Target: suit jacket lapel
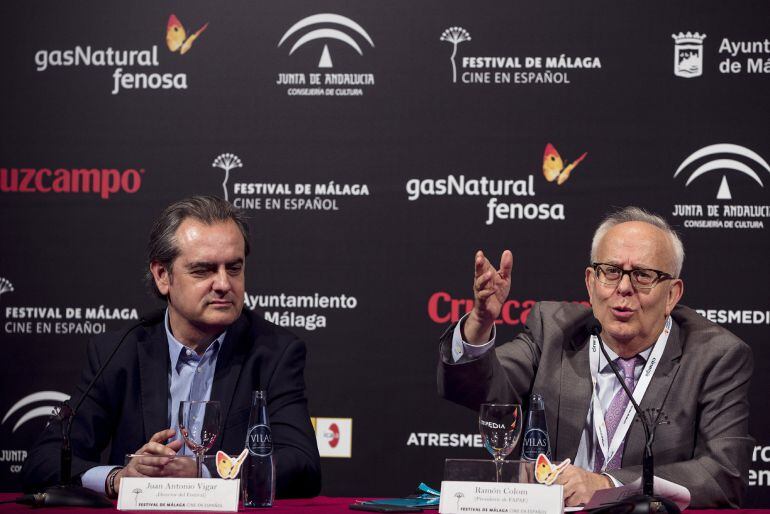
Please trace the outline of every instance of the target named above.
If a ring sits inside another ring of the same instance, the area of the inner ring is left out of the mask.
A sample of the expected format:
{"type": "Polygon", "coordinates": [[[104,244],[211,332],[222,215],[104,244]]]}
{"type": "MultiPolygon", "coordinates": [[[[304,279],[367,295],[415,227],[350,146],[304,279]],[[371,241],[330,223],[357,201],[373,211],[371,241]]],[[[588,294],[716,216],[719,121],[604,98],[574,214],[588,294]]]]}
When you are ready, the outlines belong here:
{"type": "Polygon", "coordinates": [[[554,454],[560,459],[570,458],[574,460],[576,456],[590,403],[592,389],[589,366],[589,355],[587,346],[588,338],[577,336],[565,344],[561,374],[559,410],[558,415],[557,444],[554,454]]]}
{"type": "Polygon", "coordinates": [[[168,374],[170,363],[167,340],[163,323],[149,328],[145,339],[138,343],[138,358],[139,362],[142,412],[146,442],[155,433],[169,427],[168,420],[168,405],[169,391],[168,374]]]}
{"type": "MultiPolygon", "coordinates": [[[[646,412],[650,409],[661,409],[671,387],[674,378],[679,367],[682,353],[682,347],[680,339],[680,331],[678,325],[674,322],[664,351],[650,383],[640,404],[641,411],[646,412]]],[[[644,444],[645,444],[644,430],[640,422],[636,421],[630,427],[625,440],[622,466],[640,464],[642,460],[644,444]]]]}
{"type": "Polygon", "coordinates": [[[241,314],[234,324],[230,326],[218,356],[210,400],[219,401],[221,408],[220,412],[221,420],[220,434],[215,444],[215,450],[221,449],[225,434],[224,433],[232,402],[245,357],[255,338],[251,331],[252,325],[245,314],[241,314]]]}

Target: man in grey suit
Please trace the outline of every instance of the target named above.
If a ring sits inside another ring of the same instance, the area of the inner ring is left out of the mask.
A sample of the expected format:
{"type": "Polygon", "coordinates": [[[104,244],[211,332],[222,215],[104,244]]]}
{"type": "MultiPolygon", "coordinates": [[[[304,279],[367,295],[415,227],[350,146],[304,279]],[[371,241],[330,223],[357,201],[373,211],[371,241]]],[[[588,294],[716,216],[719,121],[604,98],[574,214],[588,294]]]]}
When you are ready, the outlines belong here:
{"type": "Polygon", "coordinates": [[[439,390],[443,397],[477,410],[483,402],[526,403],[532,392],[544,396],[553,455],[558,460],[573,459],[558,480],[563,486],[567,506],[585,504],[595,491],[628,483],[640,477],[644,435],[611,368],[587,330],[592,313],[603,327],[601,336],[612,359],[643,410],[652,413],[658,422],[653,448],[658,476],[687,487],[692,494],[691,507],[738,507],[745,493],[752,440],[748,434],[748,390],[753,364],[750,348],[733,334],[678,303],[685,289],[680,274],[684,256],[681,240],[662,218],[632,206],[607,217],[595,232],[591,249],[591,265],[585,269],[585,281],[592,307],[556,302],[536,303],[528,317],[525,330],[513,340],[495,347],[494,325],[511,287],[512,253],[506,250],[496,271],[481,251],[475,255],[474,310],[442,336],[439,369],[439,390]]]}

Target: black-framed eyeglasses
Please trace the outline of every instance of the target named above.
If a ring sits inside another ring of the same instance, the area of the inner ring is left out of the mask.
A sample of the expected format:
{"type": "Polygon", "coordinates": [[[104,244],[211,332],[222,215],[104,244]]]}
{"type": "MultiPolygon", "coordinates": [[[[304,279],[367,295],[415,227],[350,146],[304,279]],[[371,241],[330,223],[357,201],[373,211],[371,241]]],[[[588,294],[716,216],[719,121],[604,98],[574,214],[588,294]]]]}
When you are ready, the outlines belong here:
{"type": "Polygon", "coordinates": [[[670,280],[674,278],[671,274],[657,270],[651,269],[643,269],[635,268],[630,270],[626,270],[614,265],[606,263],[592,263],[591,266],[595,271],[598,281],[607,286],[617,286],[622,280],[625,275],[628,275],[633,286],[638,289],[647,290],[654,288],[660,282],[666,280],[670,280]]]}

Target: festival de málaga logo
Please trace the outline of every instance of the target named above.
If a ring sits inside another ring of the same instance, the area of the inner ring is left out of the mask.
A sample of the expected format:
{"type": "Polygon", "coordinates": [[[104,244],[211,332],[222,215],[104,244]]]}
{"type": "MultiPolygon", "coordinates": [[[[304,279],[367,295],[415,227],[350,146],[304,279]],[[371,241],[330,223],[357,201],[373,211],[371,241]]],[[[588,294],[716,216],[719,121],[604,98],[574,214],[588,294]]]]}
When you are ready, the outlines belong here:
{"type": "MultiPolygon", "coordinates": [[[[107,321],[117,320],[122,321],[139,320],[137,308],[123,307],[110,307],[103,305],[96,307],[89,306],[57,305],[10,305],[4,302],[0,311],[0,333],[22,337],[27,336],[37,337],[41,335],[93,335],[105,333],[107,329],[107,321]]],[[[0,298],[4,293],[14,292],[14,287],[8,279],[0,277],[0,298]]]]}
{"type": "Polygon", "coordinates": [[[241,160],[237,155],[228,152],[220,154],[217,156],[212,164],[212,167],[218,168],[224,171],[224,179],[222,183],[222,188],[225,201],[229,201],[229,197],[227,185],[229,178],[230,171],[234,169],[243,167],[243,164],[241,160]]]}
{"type": "MultiPolygon", "coordinates": [[[[111,94],[116,95],[124,91],[143,90],[188,90],[188,73],[171,73],[162,71],[158,45],[145,48],[131,49],[116,49],[111,46],[105,47],[95,47],[87,43],[64,49],[40,49],[33,55],[37,72],[45,72],[52,68],[65,67],[102,67],[112,71],[111,94]]],[[[166,25],[166,45],[169,51],[181,55],[186,54],[208,26],[208,22],[204,23],[197,31],[189,35],[175,14],[171,14],[166,25]]]]}
{"type": "MultiPolygon", "coordinates": [[[[472,40],[470,30],[460,26],[451,26],[444,30],[439,37],[439,41],[449,43],[452,47],[450,58],[452,83],[487,85],[529,85],[550,84],[569,85],[574,77],[592,70],[598,70],[602,68],[600,57],[587,55],[513,55],[507,54],[497,55],[458,55],[461,45],[472,40]]],[[[462,46],[465,53],[472,52],[471,45],[462,46]]]]}
{"type": "Polygon", "coordinates": [[[457,73],[456,58],[458,45],[466,41],[470,41],[471,37],[468,31],[461,27],[454,26],[446,29],[442,34],[440,38],[441,41],[449,42],[453,48],[450,60],[452,67],[452,79],[455,84],[457,81],[457,73]]]}
{"type": "Polygon", "coordinates": [[[339,211],[344,203],[355,198],[369,197],[371,193],[369,186],[364,183],[339,183],[332,179],[309,183],[305,181],[301,183],[266,179],[260,173],[257,179],[247,168],[233,175],[237,177],[231,185],[231,174],[235,169],[244,168],[244,161],[232,152],[217,154],[210,166],[221,170],[223,178],[220,189],[223,197],[240,209],[263,211],[295,211],[304,212],[323,211],[334,212],[339,211]]]}
{"type": "Polygon", "coordinates": [[[363,59],[365,49],[375,48],[374,42],[369,34],[360,24],[348,17],[332,13],[321,13],[305,17],[293,24],[283,35],[277,45],[278,48],[288,48],[288,56],[292,56],[302,51],[315,51],[321,49],[316,71],[283,71],[278,73],[276,84],[285,88],[288,96],[343,96],[347,97],[362,96],[367,88],[375,85],[375,74],[370,72],[349,72],[336,70],[330,44],[334,45],[335,51],[344,51],[353,52],[363,59]]]}
{"type": "Polygon", "coordinates": [[[4,293],[13,292],[14,290],[13,284],[7,279],[2,277],[0,277],[0,295],[1,297],[4,293]]]}
{"type": "Polygon", "coordinates": [[[682,224],[686,228],[715,229],[763,229],[770,215],[770,207],[767,203],[767,196],[764,183],[770,173],[770,164],[755,151],[744,146],[730,143],[718,143],[705,146],[688,155],[679,165],[672,177],[679,182],[684,181],[684,187],[688,189],[699,180],[708,184],[707,177],[721,175],[718,188],[713,194],[714,200],[710,203],[687,203],[673,205],[672,216],[683,218],[682,224]],[[741,185],[752,186],[743,192],[760,201],[752,203],[744,199],[736,199],[727,177],[734,181],[742,180],[741,185]],[[758,191],[758,195],[752,195],[751,191],[758,191]]]}

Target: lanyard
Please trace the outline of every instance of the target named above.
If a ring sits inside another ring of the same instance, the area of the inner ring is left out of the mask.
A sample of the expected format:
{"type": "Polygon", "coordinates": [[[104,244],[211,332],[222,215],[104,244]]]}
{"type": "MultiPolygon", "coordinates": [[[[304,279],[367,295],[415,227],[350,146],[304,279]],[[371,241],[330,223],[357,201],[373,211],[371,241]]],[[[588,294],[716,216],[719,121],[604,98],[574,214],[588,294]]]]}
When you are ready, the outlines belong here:
{"type": "MultiPolygon", "coordinates": [[[[634,417],[635,410],[631,402],[627,405],[620,423],[611,441],[608,441],[607,429],[605,422],[605,416],[597,392],[598,374],[601,352],[599,348],[597,336],[591,336],[590,343],[590,366],[593,389],[592,393],[593,423],[599,446],[604,456],[604,467],[608,464],[617,452],[624,439],[634,417]]],[[[667,343],[673,321],[670,316],[666,320],[664,329],[655,343],[637,384],[633,392],[633,397],[637,404],[641,403],[643,397],[650,383],[667,343]]]]}

